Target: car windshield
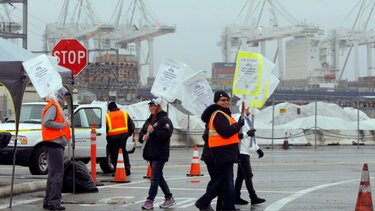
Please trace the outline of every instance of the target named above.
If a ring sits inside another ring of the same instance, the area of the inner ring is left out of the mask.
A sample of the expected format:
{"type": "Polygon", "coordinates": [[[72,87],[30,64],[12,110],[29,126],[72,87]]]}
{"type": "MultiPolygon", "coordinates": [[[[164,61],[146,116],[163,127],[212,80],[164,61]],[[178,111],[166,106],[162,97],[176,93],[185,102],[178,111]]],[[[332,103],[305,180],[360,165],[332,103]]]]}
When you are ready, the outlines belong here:
{"type": "MultiPolygon", "coordinates": [[[[40,104],[40,105],[31,104],[29,105],[22,105],[21,109],[20,118],[20,123],[29,123],[40,124],[41,122],[41,116],[44,105],[40,104]]],[[[8,122],[15,122],[15,113],[14,113],[5,121],[8,122]]]]}

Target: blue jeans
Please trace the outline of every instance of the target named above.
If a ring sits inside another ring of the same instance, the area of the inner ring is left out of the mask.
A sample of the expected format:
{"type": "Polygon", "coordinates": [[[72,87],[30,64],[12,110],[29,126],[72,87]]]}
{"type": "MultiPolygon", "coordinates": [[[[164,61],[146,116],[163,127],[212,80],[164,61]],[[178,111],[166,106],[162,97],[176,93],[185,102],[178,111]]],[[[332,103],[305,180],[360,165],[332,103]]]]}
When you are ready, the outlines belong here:
{"type": "Polygon", "coordinates": [[[166,199],[172,197],[172,194],[169,189],[168,185],[163,176],[163,170],[165,163],[165,161],[155,160],[151,161],[150,162],[151,167],[152,171],[151,178],[151,183],[147,199],[154,200],[156,196],[158,191],[158,190],[159,185],[164,194],[166,199]]]}

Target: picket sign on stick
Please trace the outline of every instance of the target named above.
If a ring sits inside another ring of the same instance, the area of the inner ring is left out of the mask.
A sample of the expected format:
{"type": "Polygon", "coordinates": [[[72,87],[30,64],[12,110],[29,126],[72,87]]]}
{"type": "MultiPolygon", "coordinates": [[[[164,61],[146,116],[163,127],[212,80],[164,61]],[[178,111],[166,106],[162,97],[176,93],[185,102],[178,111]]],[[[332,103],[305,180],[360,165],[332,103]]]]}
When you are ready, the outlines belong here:
{"type": "Polygon", "coordinates": [[[206,78],[205,77],[203,72],[198,72],[183,81],[182,85],[183,89],[182,96],[182,106],[194,115],[199,117],[207,107],[212,104],[213,93],[206,78]]]}
{"type": "Polygon", "coordinates": [[[63,87],[62,83],[62,79],[60,75],[51,63],[49,58],[44,54],[24,62],[22,64],[31,81],[37,92],[40,97],[43,98],[53,94],[63,87]]]}
{"type": "Polygon", "coordinates": [[[174,60],[169,58],[165,58],[159,68],[154,82],[152,87],[151,92],[154,96],[161,97],[169,102],[172,102],[177,99],[181,100],[181,87],[182,81],[186,75],[191,75],[194,73],[186,64],[174,60]]]}

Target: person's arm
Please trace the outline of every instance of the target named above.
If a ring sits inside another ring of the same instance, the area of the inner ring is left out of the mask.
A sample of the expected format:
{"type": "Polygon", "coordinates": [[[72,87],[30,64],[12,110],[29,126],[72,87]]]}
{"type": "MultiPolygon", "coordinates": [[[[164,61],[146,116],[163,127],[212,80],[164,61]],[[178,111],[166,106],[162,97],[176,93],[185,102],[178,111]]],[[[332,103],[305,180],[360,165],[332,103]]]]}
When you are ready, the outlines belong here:
{"type": "Polygon", "coordinates": [[[61,123],[55,122],[56,117],[57,113],[56,107],[53,105],[48,108],[45,114],[43,122],[44,127],[50,128],[53,129],[63,129],[65,127],[63,123],[61,123]]]}
{"type": "Polygon", "coordinates": [[[128,115],[128,121],[127,119],[128,123],[128,131],[130,137],[133,133],[135,128],[135,125],[131,117],[128,115]]]}
{"type": "Polygon", "coordinates": [[[220,136],[221,136],[224,138],[228,138],[239,132],[241,128],[241,126],[239,123],[235,123],[231,125],[229,121],[226,117],[225,115],[220,112],[218,112],[215,117],[213,124],[220,136]]]}

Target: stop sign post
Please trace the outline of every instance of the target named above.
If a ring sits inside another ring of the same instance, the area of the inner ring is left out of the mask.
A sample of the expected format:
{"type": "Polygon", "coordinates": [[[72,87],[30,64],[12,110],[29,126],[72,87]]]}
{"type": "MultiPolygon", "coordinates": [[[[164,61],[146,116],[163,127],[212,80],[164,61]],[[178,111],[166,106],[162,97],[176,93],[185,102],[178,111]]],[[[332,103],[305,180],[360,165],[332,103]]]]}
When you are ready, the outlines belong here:
{"type": "Polygon", "coordinates": [[[87,49],[76,39],[62,39],[53,47],[52,52],[52,56],[56,56],[58,59],[58,64],[71,70],[73,75],[74,76],[78,75],[87,65],[88,56],[87,49]]]}

